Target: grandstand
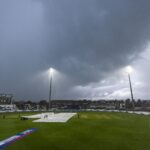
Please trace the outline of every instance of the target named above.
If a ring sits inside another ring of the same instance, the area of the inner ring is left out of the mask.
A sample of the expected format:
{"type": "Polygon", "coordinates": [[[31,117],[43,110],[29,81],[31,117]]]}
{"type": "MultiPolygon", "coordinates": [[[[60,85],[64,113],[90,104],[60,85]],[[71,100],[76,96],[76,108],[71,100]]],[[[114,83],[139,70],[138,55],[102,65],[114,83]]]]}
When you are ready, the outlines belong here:
{"type": "Polygon", "coordinates": [[[13,95],[11,94],[0,94],[0,111],[11,111],[15,110],[16,107],[13,103],[13,95]]]}

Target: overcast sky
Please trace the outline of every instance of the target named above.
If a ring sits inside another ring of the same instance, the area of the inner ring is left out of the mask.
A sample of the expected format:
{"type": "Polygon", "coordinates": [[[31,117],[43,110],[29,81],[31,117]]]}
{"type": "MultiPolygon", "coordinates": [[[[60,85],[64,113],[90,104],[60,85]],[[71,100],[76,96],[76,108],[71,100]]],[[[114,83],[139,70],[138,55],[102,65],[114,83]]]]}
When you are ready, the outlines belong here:
{"type": "Polygon", "coordinates": [[[0,93],[12,93],[17,100],[35,100],[48,99],[49,85],[49,79],[48,70],[51,66],[55,69],[53,75],[53,99],[81,99],[85,98],[92,99],[125,99],[130,97],[129,87],[127,75],[124,67],[131,65],[134,69],[131,75],[133,86],[134,98],[150,99],[150,71],[149,67],[150,61],[150,8],[150,0],[0,0],[0,93]]]}

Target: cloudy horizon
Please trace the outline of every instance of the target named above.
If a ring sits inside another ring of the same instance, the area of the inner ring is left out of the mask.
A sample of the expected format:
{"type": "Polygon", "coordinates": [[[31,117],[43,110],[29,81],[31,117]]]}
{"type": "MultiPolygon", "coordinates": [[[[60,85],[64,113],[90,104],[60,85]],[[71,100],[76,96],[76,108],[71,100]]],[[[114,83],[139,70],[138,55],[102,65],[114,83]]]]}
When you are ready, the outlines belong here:
{"type": "Polygon", "coordinates": [[[150,71],[149,67],[150,59],[150,17],[150,1],[146,0],[113,0],[115,1],[107,0],[62,0],[12,0],[1,0],[0,3],[0,86],[0,93],[12,93],[17,100],[35,100],[48,99],[49,85],[49,81],[48,68],[54,67],[53,84],[53,99],[125,99],[130,98],[130,93],[128,79],[125,67],[130,65],[134,68],[131,76],[133,87],[134,99],[150,99],[150,91],[149,81],[150,71]]]}

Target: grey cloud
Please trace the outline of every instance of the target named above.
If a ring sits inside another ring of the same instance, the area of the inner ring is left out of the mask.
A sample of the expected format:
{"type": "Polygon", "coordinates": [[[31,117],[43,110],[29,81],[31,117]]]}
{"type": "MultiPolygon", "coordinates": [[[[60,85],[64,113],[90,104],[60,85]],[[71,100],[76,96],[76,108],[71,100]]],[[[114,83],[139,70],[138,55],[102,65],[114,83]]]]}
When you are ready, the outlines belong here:
{"type": "MultiPolygon", "coordinates": [[[[59,97],[65,98],[67,95],[66,90],[77,85],[87,85],[92,82],[96,82],[108,76],[113,71],[130,63],[138,57],[140,52],[145,48],[150,37],[150,18],[149,20],[150,12],[150,1],[146,0],[95,0],[25,0],[27,1],[21,0],[0,0],[0,71],[0,84],[2,91],[9,91],[16,94],[20,98],[28,98],[38,99],[36,97],[43,98],[46,92],[46,88],[41,86],[41,81],[37,81],[36,83],[30,82],[34,77],[34,74],[51,66],[57,69],[68,77],[68,81],[66,81],[66,85],[59,85],[62,87],[58,93],[59,97]]],[[[80,97],[80,94],[76,97],[80,97]]]]}
{"type": "Polygon", "coordinates": [[[83,1],[70,1],[66,0],[64,1],[43,1],[44,9],[46,13],[45,15],[48,28],[54,34],[49,34],[49,44],[47,52],[49,54],[47,59],[51,58],[53,64],[60,69],[75,78],[76,84],[85,84],[94,80],[96,81],[100,79],[113,70],[125,65],[131,62],[138,56],[139,52],[143,50],[146,45],[149,38],[149,25],[150,21],[149,16],[150,12],[149,7],[149,1],[117,1],[93,1],[89,0],[83,1]]]}

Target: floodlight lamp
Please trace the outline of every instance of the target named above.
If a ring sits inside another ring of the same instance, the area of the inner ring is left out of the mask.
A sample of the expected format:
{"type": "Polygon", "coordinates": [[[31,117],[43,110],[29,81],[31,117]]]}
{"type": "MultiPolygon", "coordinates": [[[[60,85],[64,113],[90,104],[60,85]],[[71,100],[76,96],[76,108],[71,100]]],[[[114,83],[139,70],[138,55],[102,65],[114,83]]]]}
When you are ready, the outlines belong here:
{"type": "Polygon", "coordinates": [[[132,73],[133,72],[133,68],[131,66],[127,66],[126,69],[127,73],[132,73]]]}
{"type": "Polygon", "coordinates": [[[49,68],[49,74],[50,76],[53,72],[53,68],[49,68]]]}

